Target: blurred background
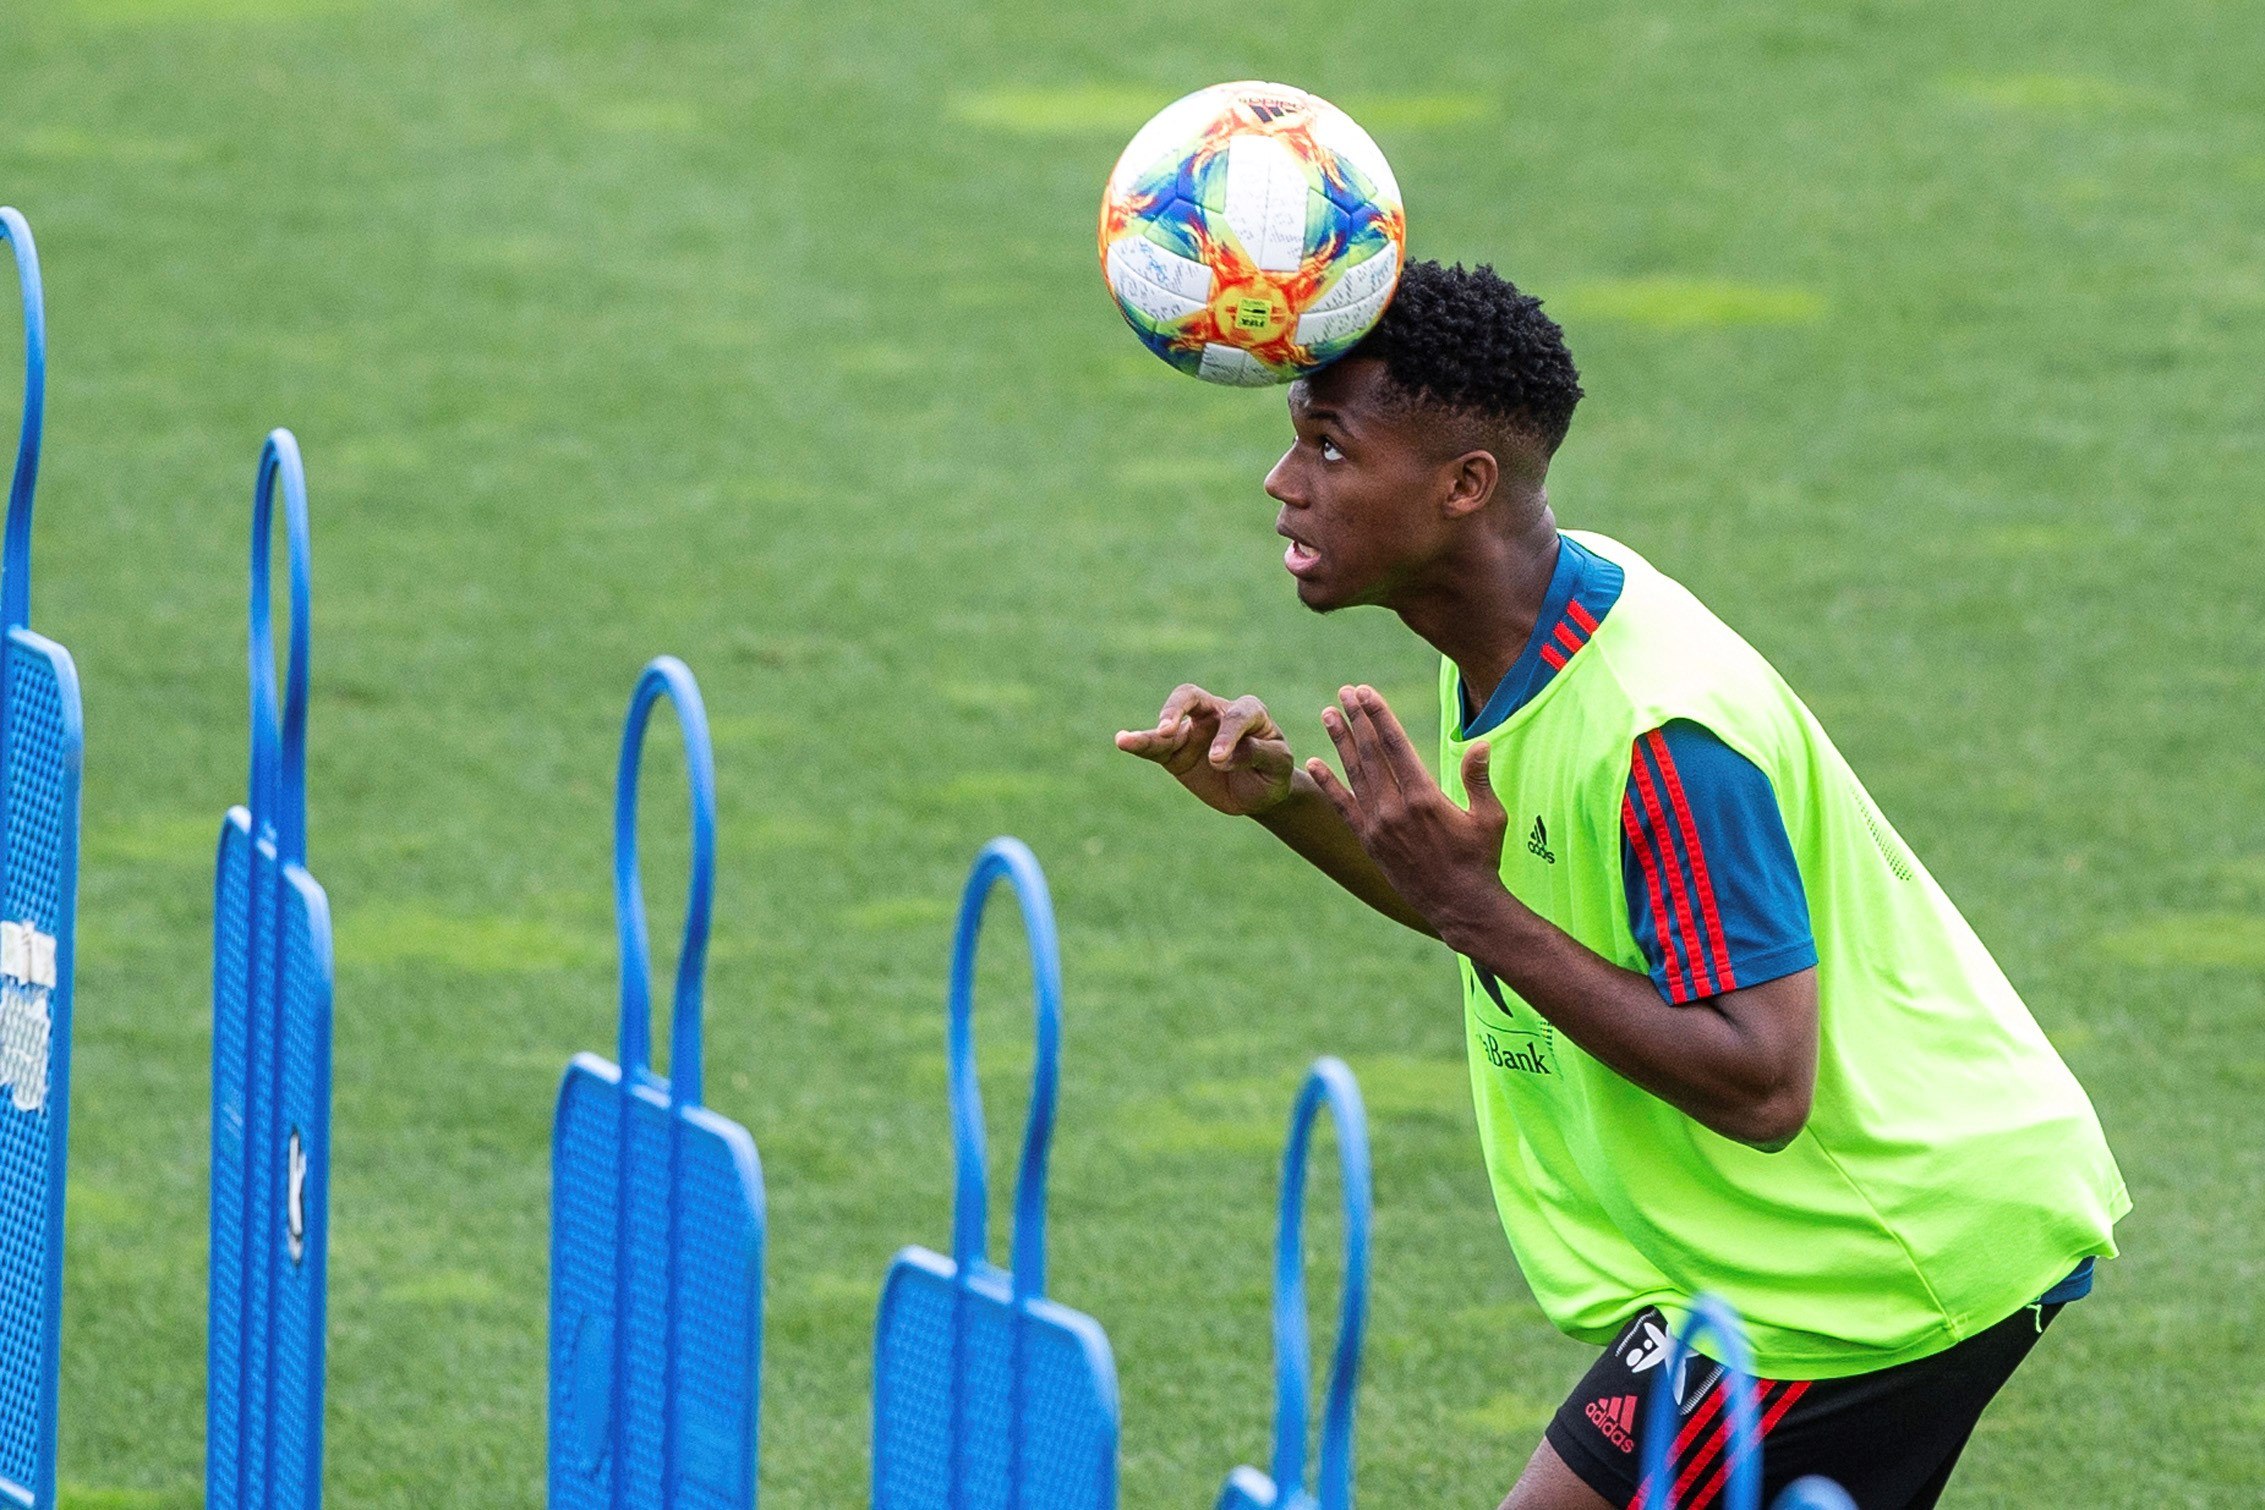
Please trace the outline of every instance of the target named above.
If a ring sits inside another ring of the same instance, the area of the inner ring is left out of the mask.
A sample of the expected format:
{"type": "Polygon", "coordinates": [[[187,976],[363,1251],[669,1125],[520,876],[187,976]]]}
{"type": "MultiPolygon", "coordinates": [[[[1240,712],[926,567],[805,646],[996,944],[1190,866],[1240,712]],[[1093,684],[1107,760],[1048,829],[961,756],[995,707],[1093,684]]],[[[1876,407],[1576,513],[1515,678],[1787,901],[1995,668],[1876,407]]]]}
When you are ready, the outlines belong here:
{"type": "MultiPolygon", "coordinates": [[[[2265,1204],[2265,766],[2251,751],[2265,687],[2259,382],[2265,346],[2265,10],[2241,0],[1494,5],[795,3],[369,0],[0,0],[0,197],[30,216],[46,264],[52,369],[33,620],[78,656],[87,745],[63,1432],[68,1507],[167,1510],[200,1503],[212,844],[246,782],[245,561],[253,464],[267,427],[294,426],[307,452],[316,549],[310,853],[335,907],[338,963],[328,1491],[350,1507],[541,1503],[548,1123],[567,1055],[613,1044],[609,802],[619,715],[638,666],[665,649],[700,674],[716,731],[723,865],[708,1004],[710,1101],[756,1134],[772,1200],[763,1500],[779,1508],[863,1503],[871,1308],[892,1250],[949,1236],[941,999],[956,883],[981,840],[1011,829],[1048,864],[1061,913],[1070,1015],[1053,1207],[1054,1291],[1110,1328],[1124,1385],[1126,1506],[1208,1505],[1226,1468],[1267,1451],[1271,1211],[1284,1115],[1308,1058],[1342,1053],[1374,1114],[1379,1218],[1361,1486],[1375,1505],[1494,1505],[1588,1353],[1540,1320],[1494,1221],[1472,1125],[1452,964],[1109,746],[1182,679],[1265,697],[1304,749],[1341,681],[1374,681],[1428,737],[1437,662],[1387,617],[1308,617],[1283,576],[1260,479],[1289,436],[1279,393],[1214,390],[1168,371],[1123,328],[1097,275],[1092,219],[1116,151],[1155,108],[1218,79],[1280,77],[1345,105],[1394,161],[1417,255],[1495,264],[1562,320],[1590,391],[1551,482],[1561,520],[1622,537],[1691,585],[1783,669],[2010,971],[2098,1104],[2137,1200],[2117,1259],[1990,1412],[1946,1505],[2252,1505],[2265,1478],[2257,1223],[2265,1204]]],[[[996,1159],[1011,1151],[1030,1051],[1019,950],[1004,914],[986,964],[983,1034],[996,1159]]],[[[646,833],[658,944],[682,909],[679,769],[657,752],[646,833]]],[[[1316,1311],[1333,1303],[1333,1215],[1315,1222],[1316,1311]]]]}

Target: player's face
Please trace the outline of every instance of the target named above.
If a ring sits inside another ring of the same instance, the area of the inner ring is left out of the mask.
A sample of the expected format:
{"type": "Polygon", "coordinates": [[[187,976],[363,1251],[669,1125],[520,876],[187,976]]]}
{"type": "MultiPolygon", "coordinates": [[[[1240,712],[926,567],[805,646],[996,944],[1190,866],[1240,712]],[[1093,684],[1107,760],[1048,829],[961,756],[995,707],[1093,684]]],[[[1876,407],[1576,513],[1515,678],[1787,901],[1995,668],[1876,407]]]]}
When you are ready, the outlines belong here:
{"type": "Polygon", "coordinates": [[[1364,358],[1344,360],[1292,385],[1287,402],[1296,439],[1266,477],[1264,490],[1281,504],[1276,530],[1291,542],[1284,556],[1302,602],[1319,612],[1358,605],[1393,606],[1412,589],[1443,543],[1443,522],[1438,509],[1442,471],[1437,457],[1409,432],[1409,422],[1384,402],[1385,368],[1380,361],[1364,358]]]}

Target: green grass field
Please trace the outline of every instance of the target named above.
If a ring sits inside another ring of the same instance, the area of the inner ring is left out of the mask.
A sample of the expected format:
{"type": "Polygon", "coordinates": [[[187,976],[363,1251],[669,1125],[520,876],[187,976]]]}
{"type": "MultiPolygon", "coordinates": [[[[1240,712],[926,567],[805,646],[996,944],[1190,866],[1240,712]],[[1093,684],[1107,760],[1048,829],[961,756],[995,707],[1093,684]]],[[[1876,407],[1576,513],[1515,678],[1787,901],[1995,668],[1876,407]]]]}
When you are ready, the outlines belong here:
{"type": "MultiPolygon", "coordinates": [[[[1305,1060],[1334,1050],[1364,1078],[1378,1153],[1377,1295],[1362,1423],[1363,1491],[1375,1506],[1492,1506],[1588,1353],[1539,1318],[1495,1224],[1472,1128],[1451,965],[1109,747],[1180,679],[1263,694],[1309,748],[1330,690],[1363,678],[1429,719],[1435,661],[1379,614],[1313,620],[1295,603],[1257,482],[1288,434],[1278,395],[1214,390],[1169,373],[1122,329],[1094,270],[1091,216],[1113,154],[1151,109],[1216,78],[1287,76],[1353,109],[1396,162],[1419,254],[1496,262],[1562,317],[1591,392],[1552,482],[1562,519],[1622,536],[1690,583],[1782,667],[1994,948],[2097,1100],[2138,1202],[2097,1295],[2070,1313],[1985,1421],[1951,1505],[2250,1506],[2265,1492],[2258,1223],[2265,1206],[2265,766],[2251,751],[2265,684],[2257,365],[2265,334],[2265,12],[2234,0],[1986,6],[1904,0],[1657,6],[1050,5],[378,0],[7,0],[0,15],[0,197],[30,214],[47,264],[53,369],[34,620],[77,653],[88,723],[62,1466],[75,1510],[172,1510],[201,1500],[210,856],[220,814],[245,788],[244,557],[252,467],[266,427],[293,425],[308,453],[317,555],[311,853],[335,905],[338,970],[328,1491],[343,1507],[533,1507],[541,1502],[548,1122],[565,1058],[613,1041],[609,786],[620,711],[638,665],[665,649],[694,665],[714,716],[724,826],[709,1026],[710,1100],[756,1133],[771,1192],[764,1503],[862,1504],[871,1305],[891,1251],[948,1237],[941,992],[956,883],[981,840],[1013,830],[1048,863],[1064,927],[1070,1024],[1053,1215],[1055,1289],[1111,1329],[1124,1387],[1127,1507],[1207,1506],[1225,1469],[1265,1451],[1270,1213],[1282,1116],[1305,1060]]],[[[1019,1111],[1029,1045],[1010,929],[994,940],[984,1013],[995,1151],[1019,1111]]],[[[652,873],[659,917],[677,910],[674,763],[656,759],[652,873]]]]}

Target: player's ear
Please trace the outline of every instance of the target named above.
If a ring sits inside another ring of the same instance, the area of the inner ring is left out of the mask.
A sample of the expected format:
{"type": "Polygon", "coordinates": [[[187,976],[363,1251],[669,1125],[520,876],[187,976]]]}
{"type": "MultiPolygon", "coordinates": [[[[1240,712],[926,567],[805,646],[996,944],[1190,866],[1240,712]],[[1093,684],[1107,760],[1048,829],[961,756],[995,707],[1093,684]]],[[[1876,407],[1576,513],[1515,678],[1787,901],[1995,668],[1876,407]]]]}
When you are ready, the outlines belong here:
{"type": "Polygon", "coordinates": [[[1500,478],[1500,464],[1491,452],[1481,449],[1467,452],[1442,464],[1448,489],[1442,503],[1443,514],[1450,519],[1466,518],[1484,508],[1494,495],[1500,478]]]}

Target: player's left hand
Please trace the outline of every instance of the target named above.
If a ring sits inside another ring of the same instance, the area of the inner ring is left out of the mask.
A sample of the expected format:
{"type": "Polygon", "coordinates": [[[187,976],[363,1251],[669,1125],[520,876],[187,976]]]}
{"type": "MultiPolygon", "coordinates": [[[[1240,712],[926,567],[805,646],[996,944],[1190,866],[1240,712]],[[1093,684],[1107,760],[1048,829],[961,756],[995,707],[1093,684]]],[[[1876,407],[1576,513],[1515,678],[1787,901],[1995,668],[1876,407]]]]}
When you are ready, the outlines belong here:
{"type": "Polygon", "coordinates": [[[1508,895],[1499,876],[1509,816],[1491,787],[1488,744],[1477,742],[1463,759],[1462,776],[1471,801],[1468,811],[1447,797],[1382,696],[1371,686],[1340,688],[1339,706],[1323,710],[1322,721],[1344,764],[1343,781],[1320,759],[1310,759],[1305,767],[1398,894],[1450,941],[1508,895]]]}

